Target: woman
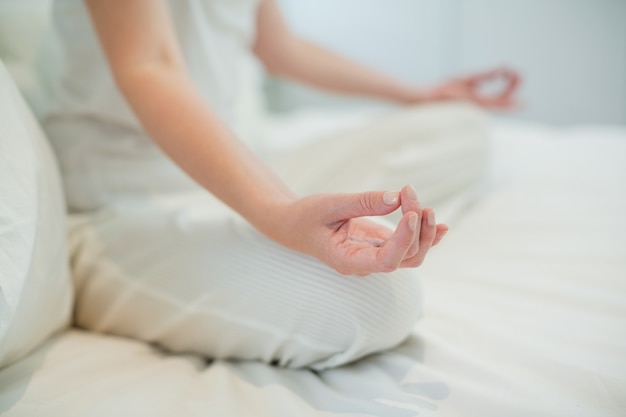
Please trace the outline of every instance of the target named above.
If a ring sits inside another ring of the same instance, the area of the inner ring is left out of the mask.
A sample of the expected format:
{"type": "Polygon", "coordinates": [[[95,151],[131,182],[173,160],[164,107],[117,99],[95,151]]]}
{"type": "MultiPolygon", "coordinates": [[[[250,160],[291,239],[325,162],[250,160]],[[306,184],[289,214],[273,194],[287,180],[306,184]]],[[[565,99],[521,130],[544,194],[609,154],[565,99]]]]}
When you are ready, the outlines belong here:
{"type": "MultiPolygon", "coordinates": [[[[497,71],[453,81],[431,90],[415,89],[347,60],[295,36],[286,28],[274,0],[110,0],[55,0],[55,19],[64,47],[65,64],[55,101],[43,122],[60,159],[71,210],[82,213],[72,228],[77,296],[76,317],[78,324],[97,330],[138,337],[176,351],[192,351],[215,357],[258,359],[286,366],[308,366],[318,369],[340,365],[399,343],[406,337],[420,313],[419,287],[413,271],[445,234],[447,227],[436,223],[434,210],[421,207],[413,187],[353,194],[321,193],[300,197],[237,139],[230,126],[240,59],[251,49],[270,72],[326,89],[407,103],[463,98],[491,108],[511,107],[518,77],[510,71],[497,71]],[[503,76],[509,81],[506,90],[494,97],[477,94],[479,82],[503,76]],[[381,216],[400,211],[401,218],[394,231],[364,216],[381,216]]],[[[310,155],[304,152],[274,167],[289,176],[311,170],[310,155]]],[[[355,144],[345,140],[346,146],[333,145],[326,153],[345,159],[361,157],[355,144]]],[[[301,186],[297,191],[310,193],[314,187],[301,186]]]]}

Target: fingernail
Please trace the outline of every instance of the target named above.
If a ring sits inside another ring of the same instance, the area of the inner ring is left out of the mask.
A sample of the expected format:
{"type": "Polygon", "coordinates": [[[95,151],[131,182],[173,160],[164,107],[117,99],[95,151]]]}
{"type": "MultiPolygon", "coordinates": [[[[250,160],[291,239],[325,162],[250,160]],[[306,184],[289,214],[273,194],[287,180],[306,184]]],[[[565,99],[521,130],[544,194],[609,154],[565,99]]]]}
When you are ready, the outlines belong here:
{"type": "Polygon", "coordinates": [[[410,184],[407,188],[407,196],[412,200],[417,201],[417,196],[415,188],[411,185],[410,184]]]}
{"type": "Polygon", "coordinates": [[[409,220],[408,224],[411,231],[415,231],[417,227],[418,219],[418,215],[413,213],[409,216],[409,220]]]}
{"type": "Polygon", "coordinates": [[[435,215],[434,211],[429,211],[427,215],[427,222],[429,226],[434,226],[436,225],[435,220],[435,215]]]}
{"type": "Polygon", "coordinates": [[[395,191],[388,191],[390,192],[385,192],[383,196],[383,200],[384,204],[389,205],[396,205],[398,201],[399,197],[399,192],[395,191]]]}

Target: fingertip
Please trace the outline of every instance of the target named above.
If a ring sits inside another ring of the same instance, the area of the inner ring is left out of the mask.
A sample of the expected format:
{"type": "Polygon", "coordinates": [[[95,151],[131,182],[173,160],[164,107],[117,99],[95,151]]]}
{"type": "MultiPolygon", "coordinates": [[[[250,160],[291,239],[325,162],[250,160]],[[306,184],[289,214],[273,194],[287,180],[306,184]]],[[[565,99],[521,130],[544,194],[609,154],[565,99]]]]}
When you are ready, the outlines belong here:
{"type": "Polygon", "coordinates": [[[418,200],[417,193],[413,185],[409,184],[403,187],[401,191],[402,191],[407,198],[412,201],[416,201],[418,200]]]}
{"type": "Polygon", "coordinates": [[[388,206],[395,206],[398,204],[400,196],[400,192],[396,191],[388,191],[383,194],[383,203],[388,206]]]}
{"type": "Polygon", "coordinates": [[[436,226],[435,213],[433,210],[431,210],[427,213],[426,218],[427,216],[427,223],[430,227],[434,227],[436,226]]]}
{"type": "Polygon", "coordinates": [[[445,225],[438,225],[437,228],[437,232],[434,240],[432,246],[435,246],[440,243],[448,231],[448,227],[445,225]]]}
{"type": "Polygon", "coordinates": [[[436,226],[435,213],[433,209],[431,208],[424,208],[422,214],[422,220],[424,224],[429,226],[432,227],[436,226]]]}
{"type": "Polygon", "coordinates": [[[404,214],[411,212],[419,213],[421,212],[421,208],[415,188],[411,185],[406,185],[401,189],[401,193],[400,197],[402,210],[404,214]]]}

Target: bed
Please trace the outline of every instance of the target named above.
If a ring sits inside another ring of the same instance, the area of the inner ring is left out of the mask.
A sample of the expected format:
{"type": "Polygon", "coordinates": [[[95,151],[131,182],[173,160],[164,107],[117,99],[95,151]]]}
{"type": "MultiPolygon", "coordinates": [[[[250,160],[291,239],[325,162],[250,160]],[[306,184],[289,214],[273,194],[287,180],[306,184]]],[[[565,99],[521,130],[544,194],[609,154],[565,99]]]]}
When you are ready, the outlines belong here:
{"type": "MultiPolygon", "coordinates": [[[[409,338],[394,350],[370,356],[346,367],[318,372],[280,368],[256,362],[210,361],[198,356],[172,354],[138,341],[69,328],[53,336],[24,358],[0,370],[0,414],[13,417],[48,416],[131,416],[310,417],[493,416],[626,416],[626,128],[606,126],[555,127],[532,123],[493,121],[490,179],[478,199],[458,216],[445,242],[435,250],[420,269],[424,287],[425,313],[409,338]]],[[[298,133],[303,141],[313,133],[336,131],[363,122],[367,114],[311,111],[270,119],[268,134],[278,143],[298,133]]]]}
{"type": "MultiPolygon", "coordinates": [[[[321,372],[284,369],[256,362],[212,361],[193,355],[176,355],[139,341],[67,327],[42,342],[43,334],[31,335],[29,354],[2,368],[3,347],[0,343],[0,415],[13,417],[90,416],[351,417],[439,416],[443,417],[562,416],[618,417],[626,415],[626,126],[589,126],[557,127],[536,123],[493,120],[491,132],[490,178],[476,200],[457,215],[445,240],[420,268],[424,292],[424,316],[405,343],[388,352],[373,355],[351,365],[321,372]]],[[[0,13],[0,53],[32,107],[37,111],[37,77],[30,70],[40,38],[47,23],[48,0],[3,3],[0,13]]],[[[282,146],[361,125],[373,115],[368,111],[334,111],[308,110],[263,121],[271,146],[282,146]]],[[[17,158],[0,146],[0,193],[4,193],[3,163],[17,158]]],[[[0,197],[0,239],[7,228],[1,212],[8,199],[0,197]]],[[[4,143],[6,126],[0,123],[0,145],[4,143]]],[[[5,309],[0,296],[0,330],[5,309]]],[[[0,100],[0,120],[8,115],[0,100]]],[[[48,57],[44,57],[51,72],[56,64],[48,57]]],[[[252,130],[259,130],[258,120],[250,125],[252,130]]],[[[0,285],[5,277],[0,267],[0,285]]]]}

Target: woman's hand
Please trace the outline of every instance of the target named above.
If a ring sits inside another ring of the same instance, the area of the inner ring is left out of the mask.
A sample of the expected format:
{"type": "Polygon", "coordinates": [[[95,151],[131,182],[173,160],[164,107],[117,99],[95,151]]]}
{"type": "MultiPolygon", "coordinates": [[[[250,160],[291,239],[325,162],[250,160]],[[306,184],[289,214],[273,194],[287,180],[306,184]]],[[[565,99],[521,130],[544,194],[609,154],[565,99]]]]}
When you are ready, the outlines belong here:
{"type": "Polygon", "coordinates": [[[377,272],[390,272],[402,267],[416,267],[421,265],[430,248],[440,242],[447,229],[446,225],[436,225],[433,209],[421,209],[414,188],[407,186],[400,192],[369,192],[358,194],[324,194],[304,198],[293,202],[281,216],[283,220],[279,235],[270,232],[271,237],[288,247],[314,256],[344,275],[366,275],[377,272]],[[388,214],[400,208],[404,215],[394,231],[362,216],[380,216],[388,214]]]}
{"type": "Polygon", "coordinates": [[[498,68],[490,71],[474,74],[449,81],[433,89],[426,93],[426,100],[431,101],[454,100],[463,100],[472,102],[487,109],[498,110],[508,110],[515,109],[518,104],[514,97],[520,83],[521,79],[518,73],[510,69],[504,68],[498,68]],[[482,90],[488,83],[500,82],[504,84],[499,91],[490,94],[486,93],[482,90]]]}

